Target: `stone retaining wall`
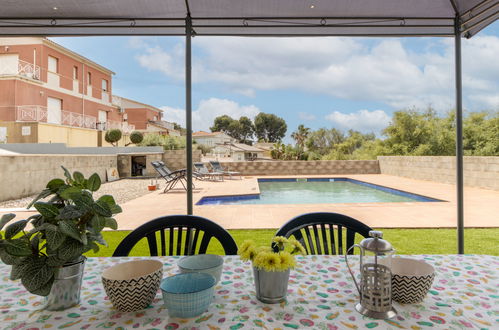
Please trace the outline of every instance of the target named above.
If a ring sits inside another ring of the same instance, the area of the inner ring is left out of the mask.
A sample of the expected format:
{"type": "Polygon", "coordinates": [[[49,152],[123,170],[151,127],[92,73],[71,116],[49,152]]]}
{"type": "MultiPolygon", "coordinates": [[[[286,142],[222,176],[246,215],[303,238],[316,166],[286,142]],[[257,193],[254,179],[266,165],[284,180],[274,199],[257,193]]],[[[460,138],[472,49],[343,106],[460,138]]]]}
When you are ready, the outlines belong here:
{"type": "MultiPolygon", "coordinates": [[[[172,170],[180,169],[182,168],[186,168],[186,150],[165,150],[163,156],[163,161],[168,168],[172,170]]],[[[201,162],[201,150],[193,150],[193,162],[201,162]]]]}
{"type": "Polygon", "coordinates": [[[231,170],[240,172],[245,175],[324,175],[347,174],[379,174],[380,170],[378,165],[378,161],[374,160],[326,160],[324,161],[260,161],[238,162],[221,162],[222,166],[231,170]]]}
{"type": "Polygon", "coordinates": [[[102,181],[106,182],[106,169],[113,167],[117,167],[117,159],[116,155],[12,155],[0,155],[0,201],[15,199],[38,193],[45,188],[46,183],[50,180],[57,177],[64,178],[63,171],[61,165],[65,166],[69,171],[80,171],[87,177],[94,173],[98,173],[102,181]]]}
{"type": "MultiPolygon", "coordinates": [[[[456,158],[452,156],[379,156],[378,159],[381,173],[391,175],[438,182],[456,184],[456,158]]],[[[488,157],[471,156],[469,157],[464,157],[464,185],[468,186],[499,190],[499,157],[488,156],[488,157]]]]}

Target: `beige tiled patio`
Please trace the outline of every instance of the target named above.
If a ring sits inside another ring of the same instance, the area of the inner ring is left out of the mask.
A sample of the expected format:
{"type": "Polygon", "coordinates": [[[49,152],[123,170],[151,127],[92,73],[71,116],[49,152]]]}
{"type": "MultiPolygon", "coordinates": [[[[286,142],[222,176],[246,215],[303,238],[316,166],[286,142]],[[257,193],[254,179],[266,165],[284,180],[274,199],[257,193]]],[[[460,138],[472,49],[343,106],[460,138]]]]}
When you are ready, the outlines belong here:
{"type": "MultiPolygon", "coordinates": [[[[439,199],[446,202],[361,203],[355,204],[320,204],[280,205],[206,205],[194,206],[194,214],[211,219],[228,229],[278,228],[291,218],[303,213],[321,211],[342,213],[354,217],[372,227],[385,228],[443,228],[456,226],[456,194],[454,185],[424,181],[380,174],[378,175],[347,175],[326,177],[346,177],[439,199]]],[[[164,194],[159,191],[138,198],[122,205],[124,212],[116,216],[121,230],[132,229],[149,220],[164,215],[186,213],[186,193],[182,190],[177,190],[164,194]]],[[[499,227],[499,191],[465,187],[465,227],[499,227]]],[[[227,180],[220,182],[195,181],[194,203],[206,196],[252,194],[259,193],[257,178],[266,176],[245,177],[241,180],[227,180]]]]}

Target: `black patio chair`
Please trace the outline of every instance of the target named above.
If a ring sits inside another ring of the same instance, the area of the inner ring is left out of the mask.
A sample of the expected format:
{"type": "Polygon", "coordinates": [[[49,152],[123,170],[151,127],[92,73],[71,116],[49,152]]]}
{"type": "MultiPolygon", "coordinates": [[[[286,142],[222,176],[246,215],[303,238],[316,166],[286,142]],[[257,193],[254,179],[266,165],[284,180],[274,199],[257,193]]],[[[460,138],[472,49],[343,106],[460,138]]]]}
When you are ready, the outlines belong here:
{"type": "Polygon", "coordinates": [[[187,190],[187,186],[186,171],[185,169],[175,170],[177,171],[172,171],[161,161],[152,161],[151,163],[153,167],[158,173],[160,178],[161,177],[166,181],[166,185],[163,191],[165,193],[174,188],[177,183],[180,182],[185,190],[187,190]]]}
{"type": "MultiPolygon", "coordinates": [[[[304,247],[308,254],[343,255],[354,243],[356,232],[364,237],[368,237],[369,233],[372,229],[363,223],[351,217],[336,213],[318,212],[300,215],[290,220],[279,229],[275,235],[287,237],[294,236],[304,247]],[[344,246],[344,236],[346,236],[346,246],[344,246]]],[[[354,253],[351,250],[349,254],[354,253]]]]}
{"type": "Polygon", "coordinates": [[[161,255],[161,256],[205,254],[212,238],[218,240],[222,246],[226,255],[233,255],[237,254],[237,244],[229,233],[219,225],[212,221],[202,217],[190,215],[172,215],[170,216],[165,216],[154,219],[138,227],[123,239],[114,252],[113,256],[128,256],[133,247],[142,239],[146,237],[151,257],[161,255]]]}

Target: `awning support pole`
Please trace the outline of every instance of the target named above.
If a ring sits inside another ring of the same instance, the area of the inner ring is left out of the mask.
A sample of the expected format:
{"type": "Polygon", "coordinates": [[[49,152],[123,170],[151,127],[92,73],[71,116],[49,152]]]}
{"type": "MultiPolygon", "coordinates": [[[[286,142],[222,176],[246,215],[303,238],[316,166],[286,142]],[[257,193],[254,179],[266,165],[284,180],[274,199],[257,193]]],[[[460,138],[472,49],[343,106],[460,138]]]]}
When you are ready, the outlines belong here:
{"type": "Polygon", "coordinates": [[[193,193],[192,186],[193,177],[192,167],[193,169],[192,160],[192,80],[191,51],[192,23],[190,15],[186,16],[186,39],[185,62],[185,74],[186,106],[186,152],[187,196],[187,215],[193,215],[193,193]]]}
{"type": "Polygon", "coordinates": [[[462,116],[463,118],[462,99],[462,74],[461,51],[461,40],[460,21],[458,17],[456,17],[455,22],[455,72],[456,94],[456,174],[457,208],[457,230],[458,254],[464,254],[464,209],[463,194],[464,190],[463,169],[463,123],[462,116]]]}

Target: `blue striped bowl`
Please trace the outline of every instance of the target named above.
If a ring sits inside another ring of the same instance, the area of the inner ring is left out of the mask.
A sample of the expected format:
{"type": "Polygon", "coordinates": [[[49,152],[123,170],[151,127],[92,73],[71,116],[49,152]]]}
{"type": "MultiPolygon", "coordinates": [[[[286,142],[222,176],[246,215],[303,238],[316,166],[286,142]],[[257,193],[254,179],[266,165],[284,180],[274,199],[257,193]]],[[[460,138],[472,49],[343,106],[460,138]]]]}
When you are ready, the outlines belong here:
{"type": "Polygon", "coordinates": [[[162,291],[164,303],[168,310],[170,317],[188,318],[197,316],[206,311],[213,299],[216,280],[212,275],[205,273],[182,273],[164,279],[161,283],[160,287],[162,291]]]}

